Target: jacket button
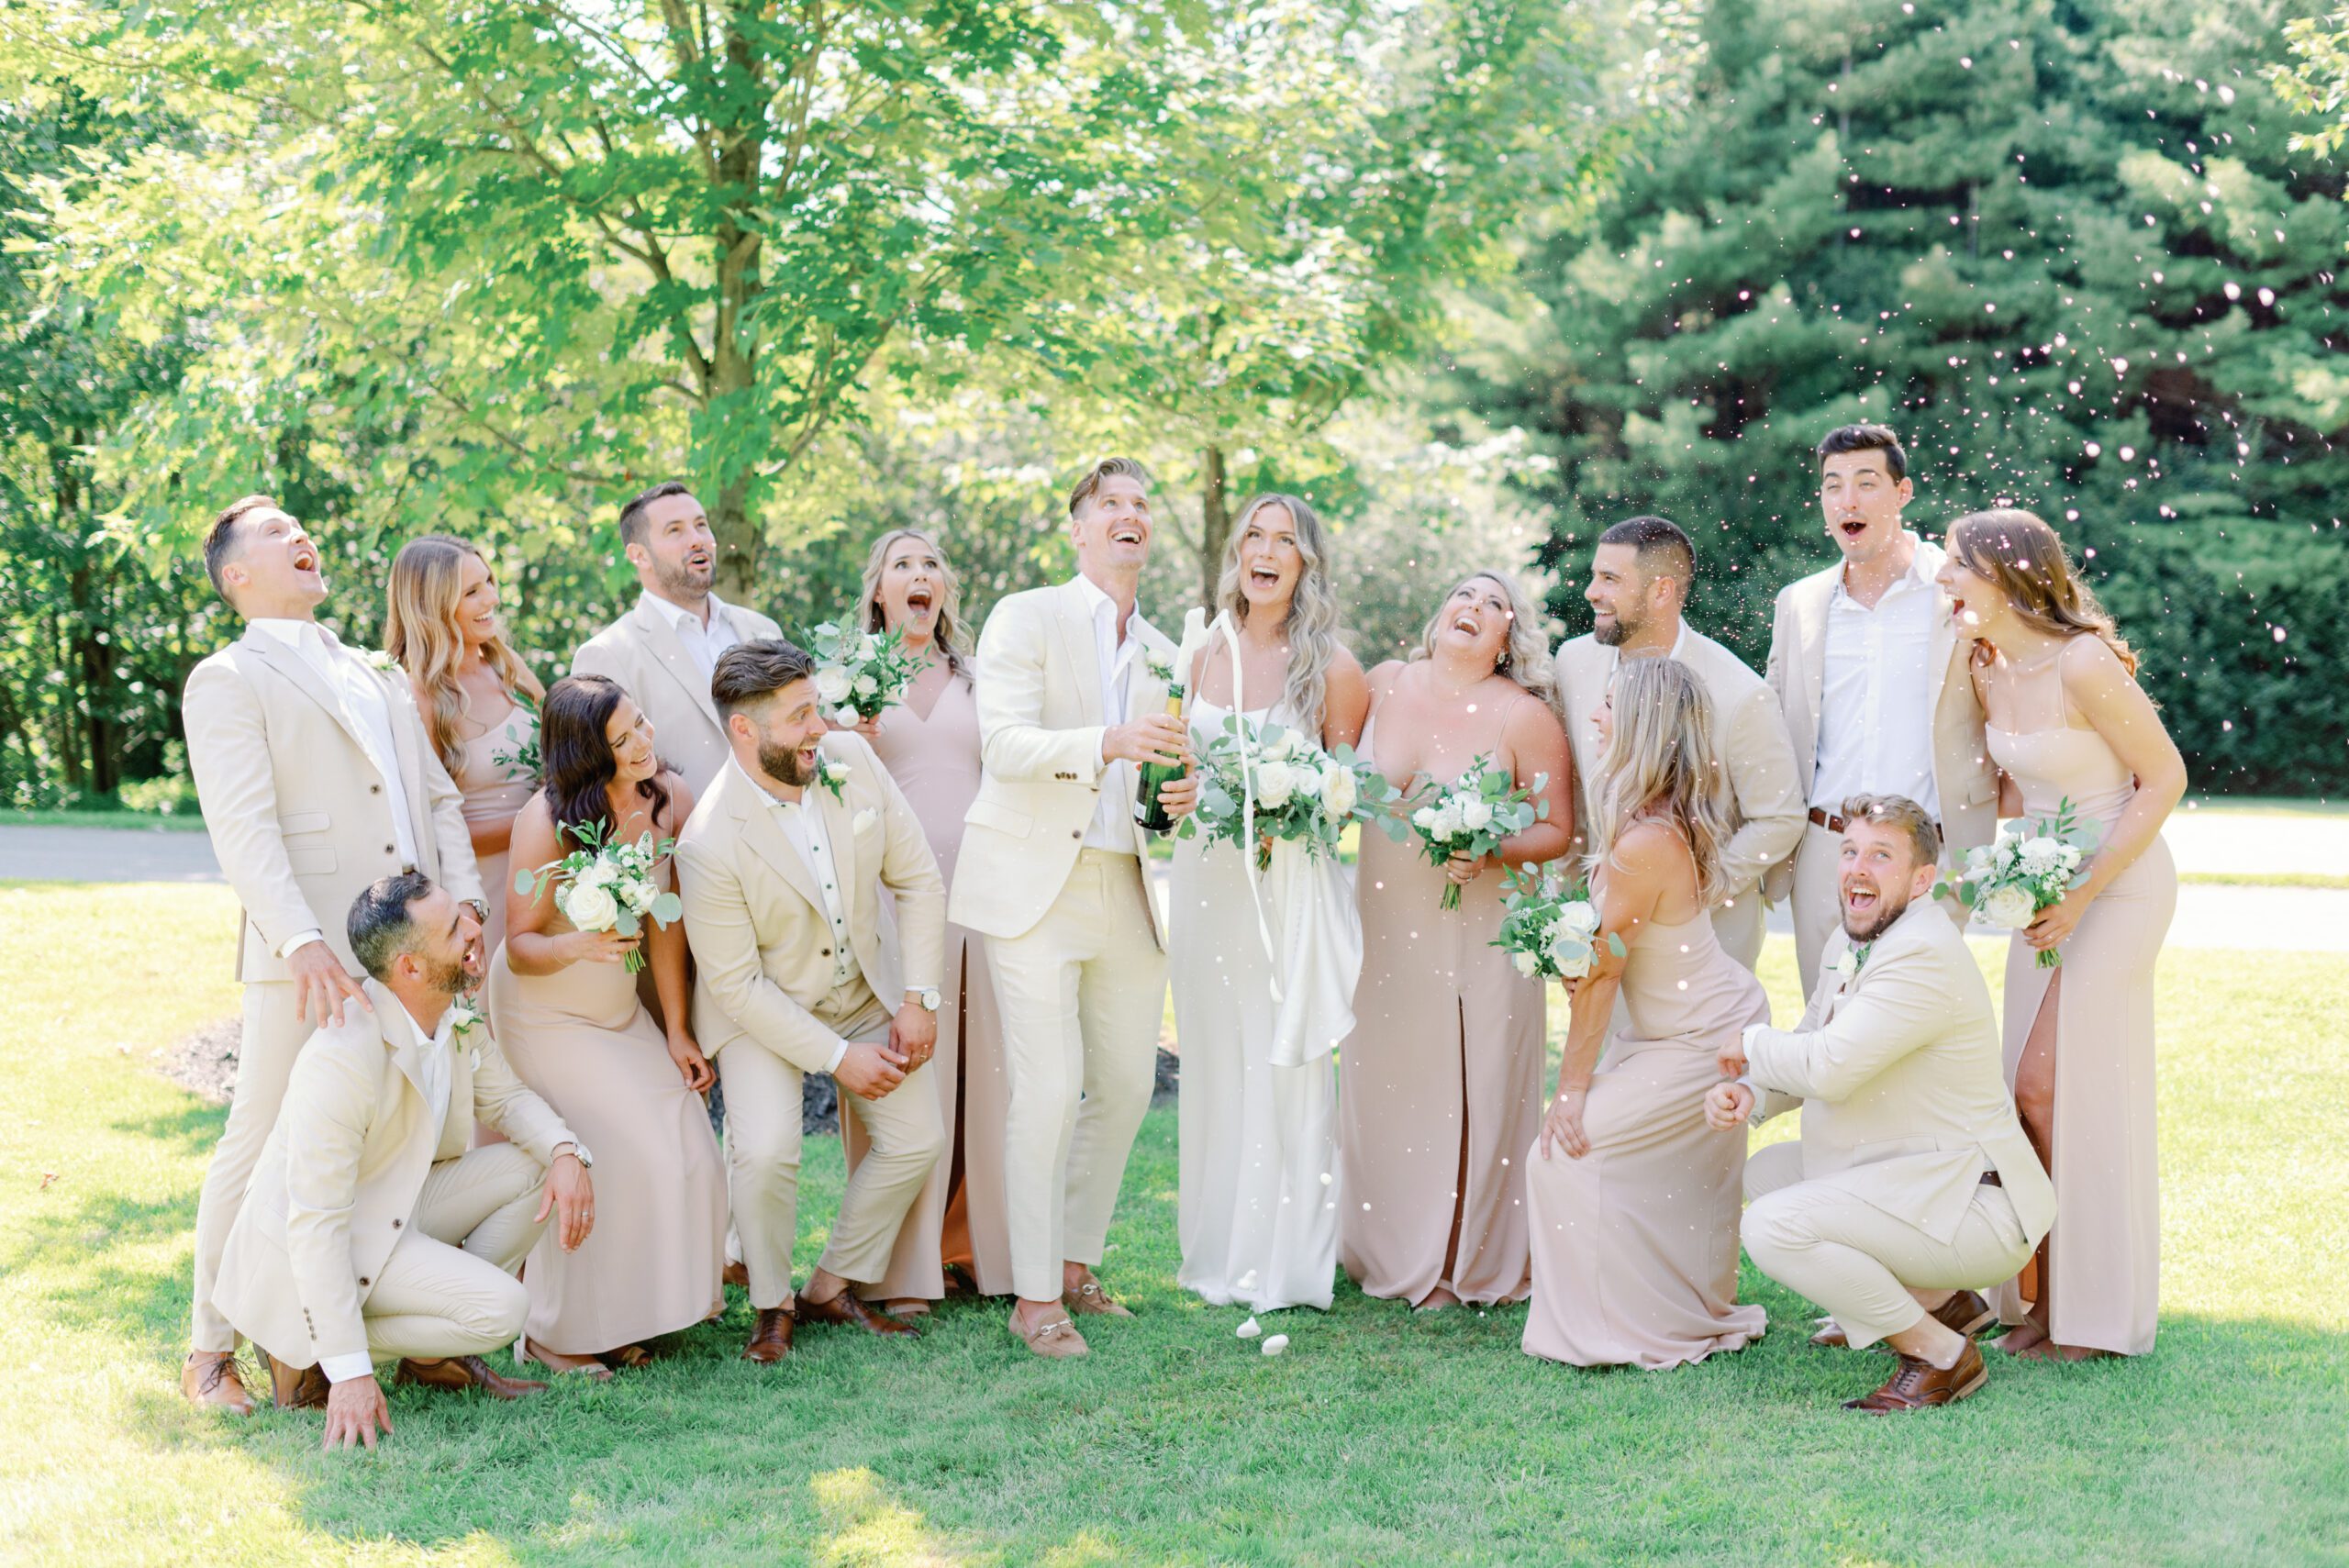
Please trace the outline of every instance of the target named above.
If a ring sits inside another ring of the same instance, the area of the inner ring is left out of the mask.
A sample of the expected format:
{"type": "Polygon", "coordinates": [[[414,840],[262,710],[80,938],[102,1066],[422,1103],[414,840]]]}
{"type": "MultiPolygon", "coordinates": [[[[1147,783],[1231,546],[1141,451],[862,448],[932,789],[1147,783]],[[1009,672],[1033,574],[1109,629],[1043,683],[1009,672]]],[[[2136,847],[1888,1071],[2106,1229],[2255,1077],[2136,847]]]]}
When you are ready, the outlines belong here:
{"type": "Polygon", "coordinates": [[[370,785],[370,793],[381,795],[383,786],[379,784],[373,784],[370,785]]]}
{"type": "Polygon", "coordinates": [[[1076,840],[1081,840],[1083,836],[1082,829],[1072,830],[1072,839],[1076,840]]]}
{"type": "Polygon", "coordinates": [[[824,956],[828,957],[831,956],[831,950],[829,948],[821,949],[819,956],[824,956]]]}
{"type": "Polygon", "coordinates": [[[366,1277],[362,1276],[358,1280],[358,1284],[362,1286],[368,1286],[371,1283],[366,1277]]]}
{"type": "Polygon", "coordinates": [[[395,845],[387,844],[384,849],[385,854],[396,854],[396,849],[395,845]]]}
{"type": "Polygon", "coordinates": [[[394,1218],[391,1222],[393,1229],[397,1229],[402,1228],[404,1221],[399,1218],[394,1218]]]}

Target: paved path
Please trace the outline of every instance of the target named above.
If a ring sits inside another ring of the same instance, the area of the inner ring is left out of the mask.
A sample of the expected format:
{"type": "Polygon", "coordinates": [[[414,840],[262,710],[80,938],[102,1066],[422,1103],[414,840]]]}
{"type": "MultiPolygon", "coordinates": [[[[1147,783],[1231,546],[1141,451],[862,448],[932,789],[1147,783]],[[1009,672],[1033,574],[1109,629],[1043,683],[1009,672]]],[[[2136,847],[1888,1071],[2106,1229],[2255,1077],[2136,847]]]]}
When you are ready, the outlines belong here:
{"type": "MultiPolygon", "coordinates": [[[[0,826],[0,881],[206,883],[223,879],[203,833],[0,826]]],[[[2188,884],[2183,888],[2168,943],[2175,947],[2349,952],[2349,891],[2188,884]]],[[[2349,818],[2181,813],[2165,832],[2182,872],[2303,872],[2349,876],[2349,818]]],[[[1783,911],[1773,911],[1771,929],[1791,931],[1783,911]]]]}

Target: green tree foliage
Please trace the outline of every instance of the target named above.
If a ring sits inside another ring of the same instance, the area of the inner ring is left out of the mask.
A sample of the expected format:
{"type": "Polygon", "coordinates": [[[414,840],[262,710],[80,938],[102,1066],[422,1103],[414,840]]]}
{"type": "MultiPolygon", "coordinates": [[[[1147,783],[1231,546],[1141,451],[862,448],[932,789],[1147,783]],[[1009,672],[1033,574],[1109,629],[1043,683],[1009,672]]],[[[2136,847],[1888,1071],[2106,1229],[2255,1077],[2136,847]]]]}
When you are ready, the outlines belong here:
{"type": "MultiPolygon", "coordinates": [[[[1811,446],[1831,427],[1865,417],[1904,432],[1920,495],[1911,519],[1934,533],[1960,513],[2005,501],[2055,521],[2145,659],[2144,675],[2203,786],[2309,793],[2349,784],[2349,723],[2337,698],[2349,662],[2338,606],[2349,589],[2349,462],[2335,445],[2349,418],[2342,181],[2293,142],[2296,123],[2267,85],[2288,6],[2110,0],[1720,0],[1707,18],[1708,66],[1684,125],[1651,149],[1587,230],[1555,240],[1527,266],[1544,309],[1486,359],[1476,396],[1486,415],[1536,430],[1555,466],[1538,492],[1558,511],[1550,555],[1572,584],[1597,529],[1636,510],[1660,510],[1691,527],[1706,551],[1695,617],[1760,662],[1775,589],[1832,559],[1816,508],[1811,446]]],[[[1587,616],[1570,593],[1559,607],[1578,626],[1587,616]]]]}

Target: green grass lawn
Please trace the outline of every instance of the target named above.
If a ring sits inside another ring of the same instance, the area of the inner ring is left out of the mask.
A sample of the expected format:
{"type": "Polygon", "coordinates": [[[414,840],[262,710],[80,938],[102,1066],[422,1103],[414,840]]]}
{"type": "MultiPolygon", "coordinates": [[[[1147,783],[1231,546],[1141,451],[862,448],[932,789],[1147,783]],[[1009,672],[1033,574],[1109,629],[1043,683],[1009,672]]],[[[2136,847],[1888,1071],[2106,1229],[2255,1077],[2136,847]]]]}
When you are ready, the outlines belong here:
{"type": "MultiPolygon", "coordinates": [[[[1676,1373],[1573,1372],[1520,1354],[1521,1309],[1421,1317],[1343,1289],[1331,1314],[1279,1314],[1291,1350],[1276,1360],[1231,1337],[1241,1312],[1207,1307],[1174,1288],[1174,1117],[1154,1111],[1138,1146],[1104,1273],[1141,1316],[1090,1331],[1096,1354],[1074,1365],[1036,1362],[1006,1334],[998,1307],[955,1304],[912,1346],[811,1330],[785,1367],[761,1372],[732,1359],[749,1323],[739,1292],[725,1321],[685,1335],[679,1355],[602,1388],[568,1385],[516,1408],[405,1390],[392,1398],[395,1434],[376,1455],[321,1455],[315,1413],[224,1420],[192,1414],[176,1394],[196,1185],[223,1117],[151,1073],[149,1049],[233,1008],[231,896],[221,887],[0,888],[11,962],[0,977],[0,1561],[88,1563],[314,1562],[1779,1562],[1807,1563],[2340,1562],[2349,1560],[2349,961],[2172,952],[2162,964],[2165,1285],[2160,1349],[2136,1362],[1996,1368],[1986,1394],[1948,1413],[1879,1423],[1835,1408],[1883,1375],[1878,1358],[1805,1349],[1806,1304],[1748,1272],[1744,1290],[1771,1311],[1770,1336],[1749,1351],[1676,1373]]],[[[811,1143],[801,1265],[813,1262],[841,1180],[837,1143],[811,1143]]],[[[1789,944],[1775,938],[1764,967],[1783,1018],[1794,1002],[1789,944]]]]}

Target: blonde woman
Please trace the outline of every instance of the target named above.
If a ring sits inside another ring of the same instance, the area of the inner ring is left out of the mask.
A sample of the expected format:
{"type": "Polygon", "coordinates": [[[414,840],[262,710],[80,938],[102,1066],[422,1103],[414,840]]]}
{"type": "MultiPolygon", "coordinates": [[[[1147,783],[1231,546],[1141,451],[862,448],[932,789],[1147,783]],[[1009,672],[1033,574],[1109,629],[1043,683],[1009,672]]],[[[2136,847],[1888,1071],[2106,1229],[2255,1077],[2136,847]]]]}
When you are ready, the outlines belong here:
{"type": "Polygon", "coordinates": [[[1590,785],[1590,884],[1601,916],[1600,956],[1587,977],[1568,986],[1571,1021],[1555,1096],[1527,1159],[1534,1289],[1522,1346],[1529,1355],[1576,1364],[1665,1368],[1742,1348],[1765,1330],[1764,1308],[1736,1304],[1744,1132],[1709,1127],[1702,1100],[1720,1076],[1719,1052],[1770,1017],[1761,983],[1720,945],[1708,912],[1720,896],[1732,821],[1706,687],[1688,667],[1669,657],[1624,662],[1592,721],[1602,751],[1598,775],[1590,785]],[[1607,1040],[1620,995],[1629,1028],[1607,1040]],[[1620,938],[1625,953],[1616,957],[1605,937],[1620,938]]]}
{"type": "MultiPolygon", "coordinates": [[[[1339,1229],[1333,1048],[1349,1029],[1362,956],[1361,924],[1339,866],[1280,842],[1261,879],[1252,880],[1247,849],[1194,840],[1176,844],[1170,882],[1169,964],[1184,1076],[1179,1108],[1179,1282],[1215,1305],[1241,1304],[1259,1312],[1300,1306],[1327,1310],[1332,1299],[1339,1229]],[[1279,986],[1270,948],[1280,951],[1279,986]]],[[[1199,646],[1187,677],[1194,748],[1202,750],[1236,712],[1253,724],[1300,729],[1329,748],[1358,741],[1370,698],[1361,664],[1338,639],[1339,612],[1323,525],[1302,497],[1271,493],[1251,499],[1235,518],[1224,554],[1213,629],[1194,611],[1199,646]]]]}
{"type": "MultiPolygon", "coordinates": [[[[898,1317],[920,1314],[946,1294],[1007,1295],[1012,1288],[1002,1156],[1008,1091],[1000,1018],[985,962],[984,938],[950,924],[937,1043],[928,1081],[940,1097],[949,1148],[907,1213],[885,1273],[864,1293],[898,1317]]],[[[884,534],[867,554],[860,602],[863,630],[901,632],[906,648],[923,663],[905,702],[859,726],[917,815],[943,876],[950,884],[982,768],[970,635],[963,618],[959,577],[931,536],[902,528],[884,534]]],[[[842,1118],[843,1140],[852,1171],[870,1146],[861,1123],[842,1118]]]]}
{"type": "Polygon", "coordinates": [[[1436,868],[1383,834],[1363,834],[1355,890],[1364,944],[1353,1031],[1340,1049],[1341,1262],[1365,1294],[1429,1307],[1520,1299],[1529,1277],[1523,1152],[1540,1127],[1545,1041],[1544,991],[1491,945],[1502,918],[1502,866],[1550,861],[1567,852],[1574,832],[1574,782],[1544,637],[1521,590],[1503,573],[1480,572],[1447,593],[1410,661],[1382,663],[1368,675],[1370,704],[1360,749],[1390,782],[1406,791],[1458,779],[1478,757],[1490,757],[1548,804],[1548,817],[1505,841],[1496,856],[1436,868]],[[1463,890],[1456,910],[1439,907],[1447,880],[1463,890]]]}
{"type": "Polygon", "coordinates": [[[429,741],[462,794],[463,811],[490,909],[484,926],[484,952],[494,953],[504,936],[510,840],[516,817],[537,786],[538,709],[545,689],[507,642],[495,578],[483,554],[467,540],[430,534],[409,541],[395,556],[389,578],[385,648],[408,674],[429,741]]]}
{"type": "Polygon", "coordinates": [[[2055,1184],[2058,1214],[2032,1270],[2001,1293],[2001,1318],[2014,1327],[1997,1348],[2041,1360],[2147,1352],[2154,1343],[2158,1294],[2158,1212],[2153,973],[2176,901],[2176,873],[2160,829],[2187,787],[2185,764],[2152,702],[2136,682],[2136,658],[2090,589],[2078,580],[2054,528],[2028,511],[1998,510],[1970,515],[1954,524],[1938,581],[1953,600],[1958,635],[1973,640],[1972,676],[1984,710],[1989,754],[2002,773],[1999,816],[2051,817],[2065,801],[2102,830],[2082,884],[2009,940],[2002,1025],[2008,1073],[2024,1127],[2055,1184]],[[2059,951],[2061,967],[2039,968],[2038,953],[2059,951]]]}

